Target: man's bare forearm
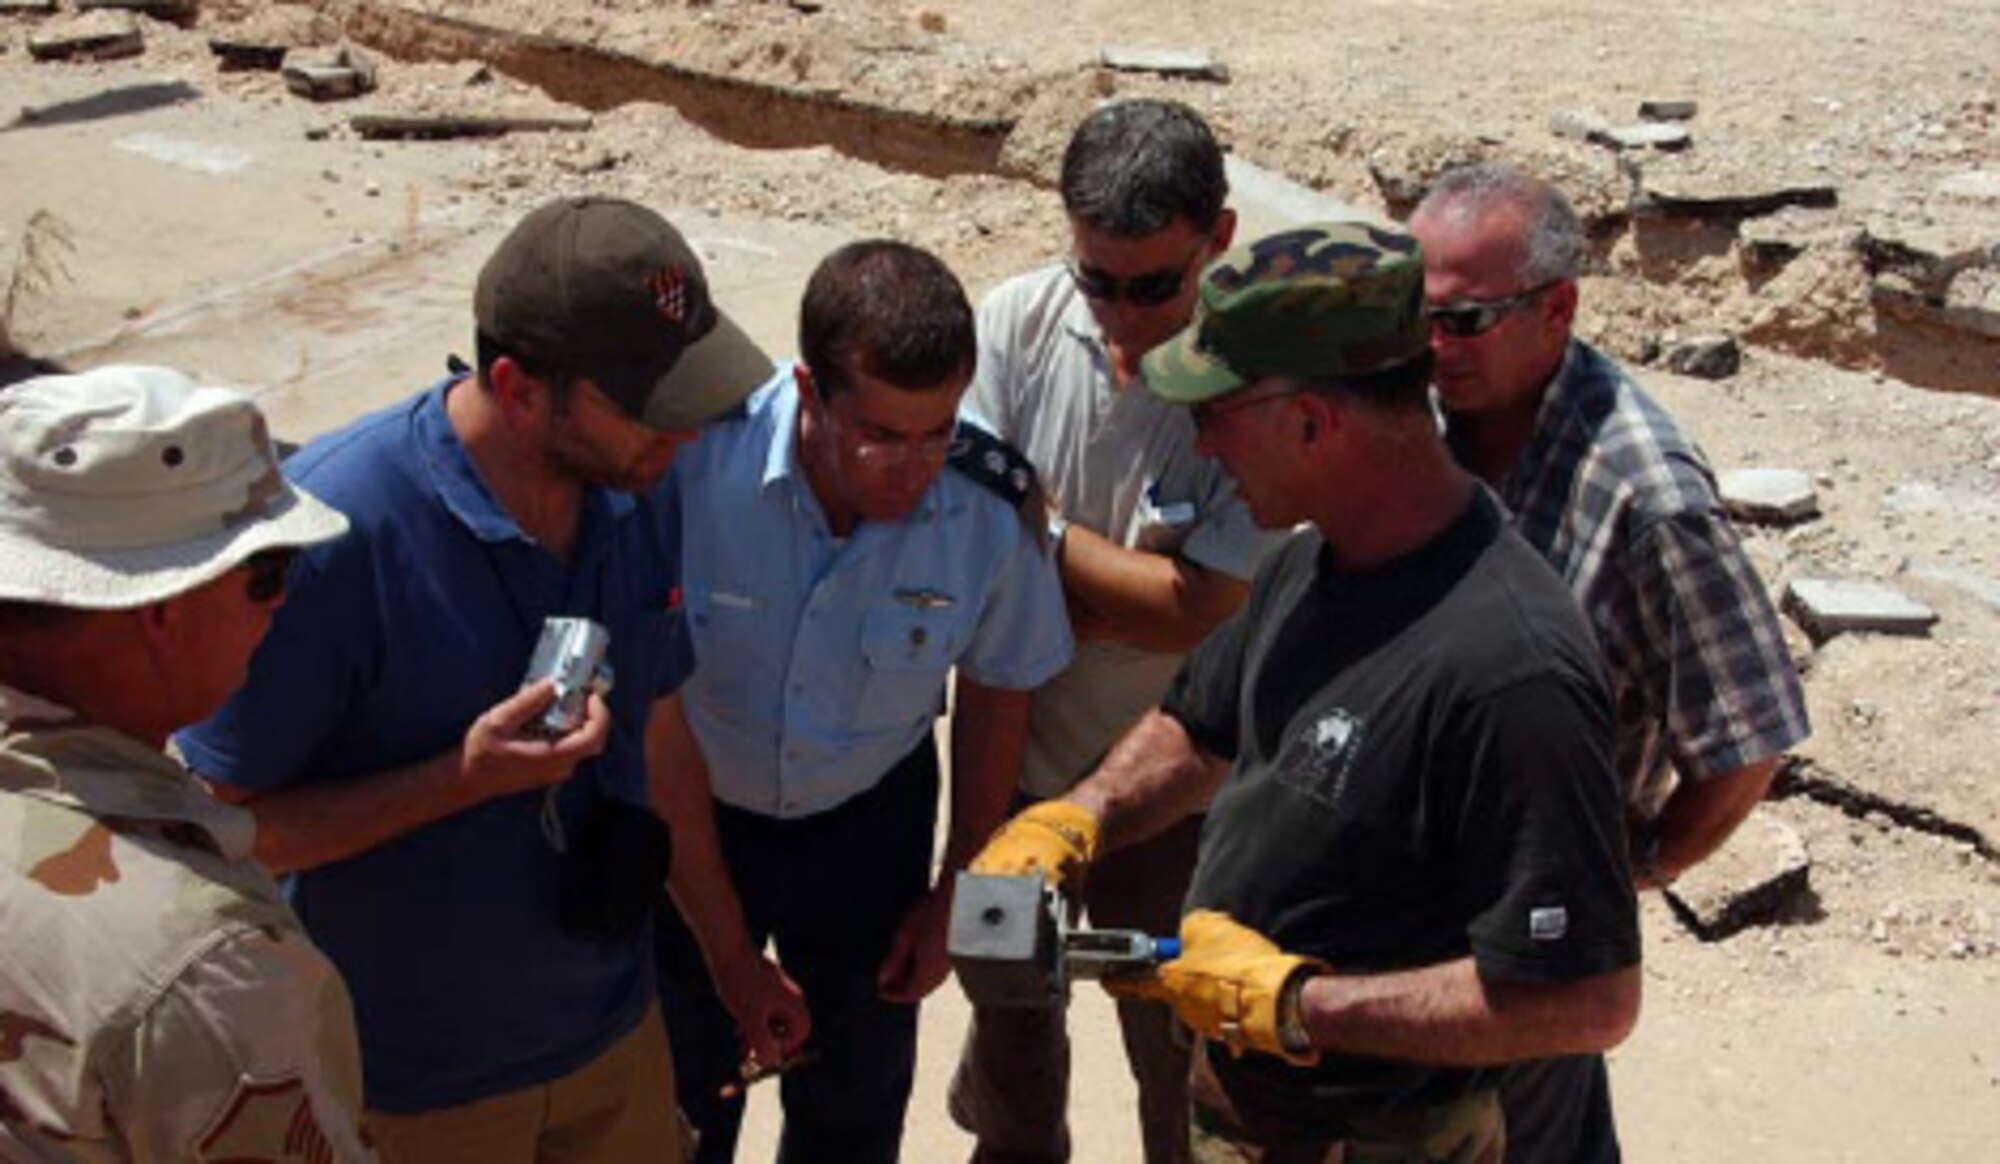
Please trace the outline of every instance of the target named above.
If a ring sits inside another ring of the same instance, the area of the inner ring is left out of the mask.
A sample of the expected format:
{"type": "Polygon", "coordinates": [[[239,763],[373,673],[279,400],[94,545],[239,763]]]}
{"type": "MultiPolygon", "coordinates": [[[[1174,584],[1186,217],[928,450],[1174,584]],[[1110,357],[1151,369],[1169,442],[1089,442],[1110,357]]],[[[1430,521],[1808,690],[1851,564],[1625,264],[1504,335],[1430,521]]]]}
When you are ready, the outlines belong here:
{"type": "Polygon", "coordinates": [[[1777,757],[1748,765],[1731,773],[1698,780],[1683,777],[1664,806],[1656,823],[1658,850],[1651,870],[1642,867],[1634,871],[1641,889],[1660,888],[1716,852],[1766,796],[1780,761],[1777,757]]]}
{"type": "Polygon", "coordinates": [[[1107,851],[1155,836],[1194,812],[1204,809],[1228,772],[1229,763],[1199,749],[1179,721],[1155,708],[1139,720],[1113,747],[1099,767],[1067,797],[1093,814],[1103,829],[1102,847],[1107,851]]]}
{"type": "Polygon", "coordinates": [[[655,809],[669,825],[675,852],[669,880],[673,900],[700,944],[714,980],[719,983],[735,971],[737,965],[760,954],[751,943],[741,904],[724,859],[715,820],[708,768],[676,694],[656,702],[647,727],[646,758],[649,790],[655,809]]]}
{"type": "Polygon", "coordinates": [[[299,784],[264,793],[245,793],[226,785],[212,784],[219,798],[244,806],[256,820],[255,858],[276,875],[311,869],[359,855],[413,830],[466,809],[486,799],[462,772],[462,749],[455,748],[429,760],[352,779],[299,784]]]}
{"type": "Polygon", "coordinates": [[[1249,590],[1246,582],[1168,555],[1120,546],[1091,530],[1072,524],[1061,540],[1059,559],[1065,590],[1075,611],[1079,637],[1106,639],[1149,650],[1177,653],[1189,650],[1239,607],[1249,590]]]}
{"type": "Polygon", "coordinates": [[[1322,975],[1306,982],[1301,998],[1301,1015],[1315,1048],[1444,1066],[1479,1067],[1553,1056],[1602,1052],[1623,1040],[1637,1018],[1641,979],[1636,966],[1566,983],[1487,983],[1481,980],[1470,957],[1426,968],[1376,975],[1322,975]]]}
{"type": "Polygon", "coordinates": [[[951,817],[940,875],[941,883],[966,866],[1002,822],[1020,776],[1028,716],[1029,692],[988,687],[961,674],[957,675],[951,734],[952,783],[950,799],[951,817]]]}

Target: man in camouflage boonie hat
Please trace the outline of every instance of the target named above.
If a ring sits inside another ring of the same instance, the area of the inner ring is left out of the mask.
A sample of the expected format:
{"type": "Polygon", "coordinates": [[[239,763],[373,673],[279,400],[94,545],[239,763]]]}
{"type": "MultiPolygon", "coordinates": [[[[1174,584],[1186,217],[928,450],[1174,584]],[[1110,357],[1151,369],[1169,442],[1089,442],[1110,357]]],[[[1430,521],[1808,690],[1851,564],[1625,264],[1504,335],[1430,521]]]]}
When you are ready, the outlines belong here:
{"type": "Polygon", "coordinates": [[[47,1160],[156,1159],[372,1159],[359,1134],[362,1079],[351,1005],[343,984],[251,854],[254,825],[249,813],[217,803],[163,747],[170,731],[217,708],[236,686],[281,600],[296,549],[342,535],[347,520],[283,479],[262,415],[248,398],[157,368],[116,367],[26,380],[0,395],[0,935],[0,1158],[47,1160]]]}
{"type": "Polygon", "coordinates": [[[1141,841],[1180,805],[1214,794],[1175,957],[1150,975],[1107,982],[1115,996],[1164,1000],[1203,1041],[1192,1084],[1198,1162],[1358,1160],[1476,1161],[1496,1159],[1505,1139],[1495,1095],[1496,1065],[1518,1058],[1603,1049],[1622,1040],[1638,1012],[1639,938],[1610,747],[1610,705],[1589,631],[1563,585],[1443,446],[1431,413],[1420,250],[1407,234],[1364,225],[1328,223],[1276,234],[1224,255],[1204,272],[1195,322],[1146,363],[1150,388],[1193,409],[1200,449],[1226,465],[1261,525],[1302,529],[1261,569],[1246,606],[1191,654],[1165,697],[1073,792],[1002,828],[973,868],[1062,879],[1089,864],[1103,847],[1141,841]]]}
{"type": "Polygon", "coordinates": [[[1196,404],[1237,391],[1261,377],[1289,377],[1313,381],[1371,376],[1409,363],[1427,353],[1429,331],[1423,315],[1422,263],[1415,239],[1399,232],[1363,223],[1331,223],[1305,226],[1268,236],[1226,253],[1203,272],[1192,326],[1152,353],[1145,362],[1147,385],[1158,395],[1177,404],[1196,404]]]}

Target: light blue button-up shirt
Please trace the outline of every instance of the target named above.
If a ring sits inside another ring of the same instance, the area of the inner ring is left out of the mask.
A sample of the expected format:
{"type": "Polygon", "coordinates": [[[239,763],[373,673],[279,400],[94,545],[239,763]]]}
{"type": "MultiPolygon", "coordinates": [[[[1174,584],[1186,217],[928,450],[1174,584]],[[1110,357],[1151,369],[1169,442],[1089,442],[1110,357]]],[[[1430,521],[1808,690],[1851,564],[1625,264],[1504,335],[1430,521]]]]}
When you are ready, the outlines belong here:
{"type": "Polygon", "coordinates": [[[790,818],[826,811],[871,788],[932,729],[952,666],[984,686],[1031,690],[1067,666],[1073,649],[1059,578],[1049,555],[1003,498],[947,467],[908,518],[892,522],[860,522],[846,539],[835,538],[797,458],[797,392],[788,366],[748,400],[745,417],[707,426],[701,440],[678,456],[673,470],[681,493],[684,599],[696,648],[697,668],[683,689],[688,720],[706,759],[716,800],[763,815],[790,818]]]}

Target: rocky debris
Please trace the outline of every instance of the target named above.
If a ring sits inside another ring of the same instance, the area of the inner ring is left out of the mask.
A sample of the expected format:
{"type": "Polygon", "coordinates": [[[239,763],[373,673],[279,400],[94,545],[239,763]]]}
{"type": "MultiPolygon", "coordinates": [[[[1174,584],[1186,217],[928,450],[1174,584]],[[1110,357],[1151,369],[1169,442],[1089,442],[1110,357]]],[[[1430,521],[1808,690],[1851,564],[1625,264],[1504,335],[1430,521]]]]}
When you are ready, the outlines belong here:
{"type": "Polygon", "coordinates": [[[1905,561],[1902,571],[1906,576],[1950,588],[1974,597],[1995,611],[2000,613],[2000,579],[1945,562],[1921,559],[1905,561]]]}
{"type": "Polygon", "coordinates": [[[1493,146],[1485,141],[1461,135],[1438,135],[1384,144],[1371,151],[1368,157],[1369,172],[1392,218],[1405,219],[1438,175],[1454,167],[1484,160],[1495,152],[1493,146]]]}
{"type": "Polygon", "coordinates": [[[1698,104],[1693,100],[1646,100],[1639,103],[1636,116],[1645,121],[1683,121],[1692,120],[1698,112],[1698,104]]]}
{"type": "Polygon", "coordinates": [[[1804,841],[1796,831],[1767,807],[1759,806],[1719,851],[1681,876],[1666,892],[1669,902],[1682,921],[1704,942],[1724,939],[1751,926],[1767,923],[1785,916],[1810,890],[1811,859],[1804,841]]]}
{"type": "Polygon", "coordinates": [[[1769,215],[1748,219],[1738,225],[1737,236],[1745,264],[1754,272],[1775,273],[1817,243],[1836,243],[1842,232],[1823,212],[1796,208],[1786,208],[1769,215]]]}
{"type": "Polygon", "coordinates": [[[1210,52],[1195,50],[1107,47],[1099,50],[1098,59],[1101,66],[1116,72],[1147,73],[1173,78],[1227,83],[1230,79],[1230,71],[1225,63],[1210,52]]]}
{"type": "Polygon", "coordinates": [[[1706,335],[1662,342],[1660,361],[1671,372],[1700,379],[1717,380],[1733,377],[1741,369],[1742,353],[1738,341],[1731,335],[1706,335]]]}
{"type": "Polygon", "coordinates": [[[144,50],[144,36],[135,19],[129,13],[99,10],[55,23],[29,37],[27,43],[29,54],[37,61],[109,60],[140,55],[144,50]]]}
{"type": "Polygon", "coordinates": [[[282,71],[286,85],[294,93],[314,101],[325,101],[347,99],[372,91],[377,87],[378,77],[376,66],[369,55],[351,46],[341,45],[328,50],[314,49],[288,53],[282,71]]]}
{"type": "Polygon", "coordinates": [[[1817,494],[1810,474],[1798,470],[1775,468],[1745,468],[1722,473],[1717,480],[1721,498],[1731,517],[1743,522],[1771,525],[1789,525],[1815,517],[1819,514],[1817,494]]]}
{"type": "Polygon", "coordinates": [[[57,9],[56,0],[0,0],[0,15],[37,16],[53,14],[57,9]]]}
{"type": "Polygon", "coordinates": [[[1886,634],[1923,635],[1939,620],[1937,614],[1928,606],[1895,587],[1883,582],[1853,579],[1800,577],[1789,580],[1782,605],[1819,644],[1846,632],[1870,632],[1886,634]]]}
{"type": "Polygon", "coordinates": [[[586,132],[593,126],[589,115],[562,115],[538,116],[499,114],[357,114],[349,120],[350,127],[362,140],[436,140],[497,137],[520,132],[586,132]]]}
{"type": "Polygon", "coordinates": [[[274,4],[254,12],[247,18],[216,28],[208,42],[211,51],[224,71],[269,71],[281,68],[287,53],[292,50],[336,44],[340,38],[338,22],[315,10],[298,4],[274,4]]]}

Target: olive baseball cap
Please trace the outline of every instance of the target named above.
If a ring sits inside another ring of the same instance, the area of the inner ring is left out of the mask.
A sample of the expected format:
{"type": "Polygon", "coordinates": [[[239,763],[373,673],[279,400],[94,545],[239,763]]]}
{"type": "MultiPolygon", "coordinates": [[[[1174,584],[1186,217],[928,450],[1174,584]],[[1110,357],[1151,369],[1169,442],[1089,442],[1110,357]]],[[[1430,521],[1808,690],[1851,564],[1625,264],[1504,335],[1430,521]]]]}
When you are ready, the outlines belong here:
{"type": "Polygon", "coordinates": [[[659,215],[636,203],[602,196],[559,199],[532,212],[512,230],[482,269],[475,290],[474,315],[481,332],[541,370],[587,377],[628,412],[657,430],[690,430],[730,410],[773,374],[773,361],[714,305],[701,263],[683,236],[659,215]]]}
{"type": "Polygon", "coordinates": [[[1231,393],[1262,377],[1281,377],[1318,381],[1379,373],[1422,356],[1429,344],[1429,329],[1424,313],[1422,258],[1416,239],[1400,231],[1357,222],[1311,224],[1272,234],[1227,252],[1204,269],[1191,325],[1144,357],[1143,370],[1149,390],[1170,402],[1192,405],[1231,393]]]}

